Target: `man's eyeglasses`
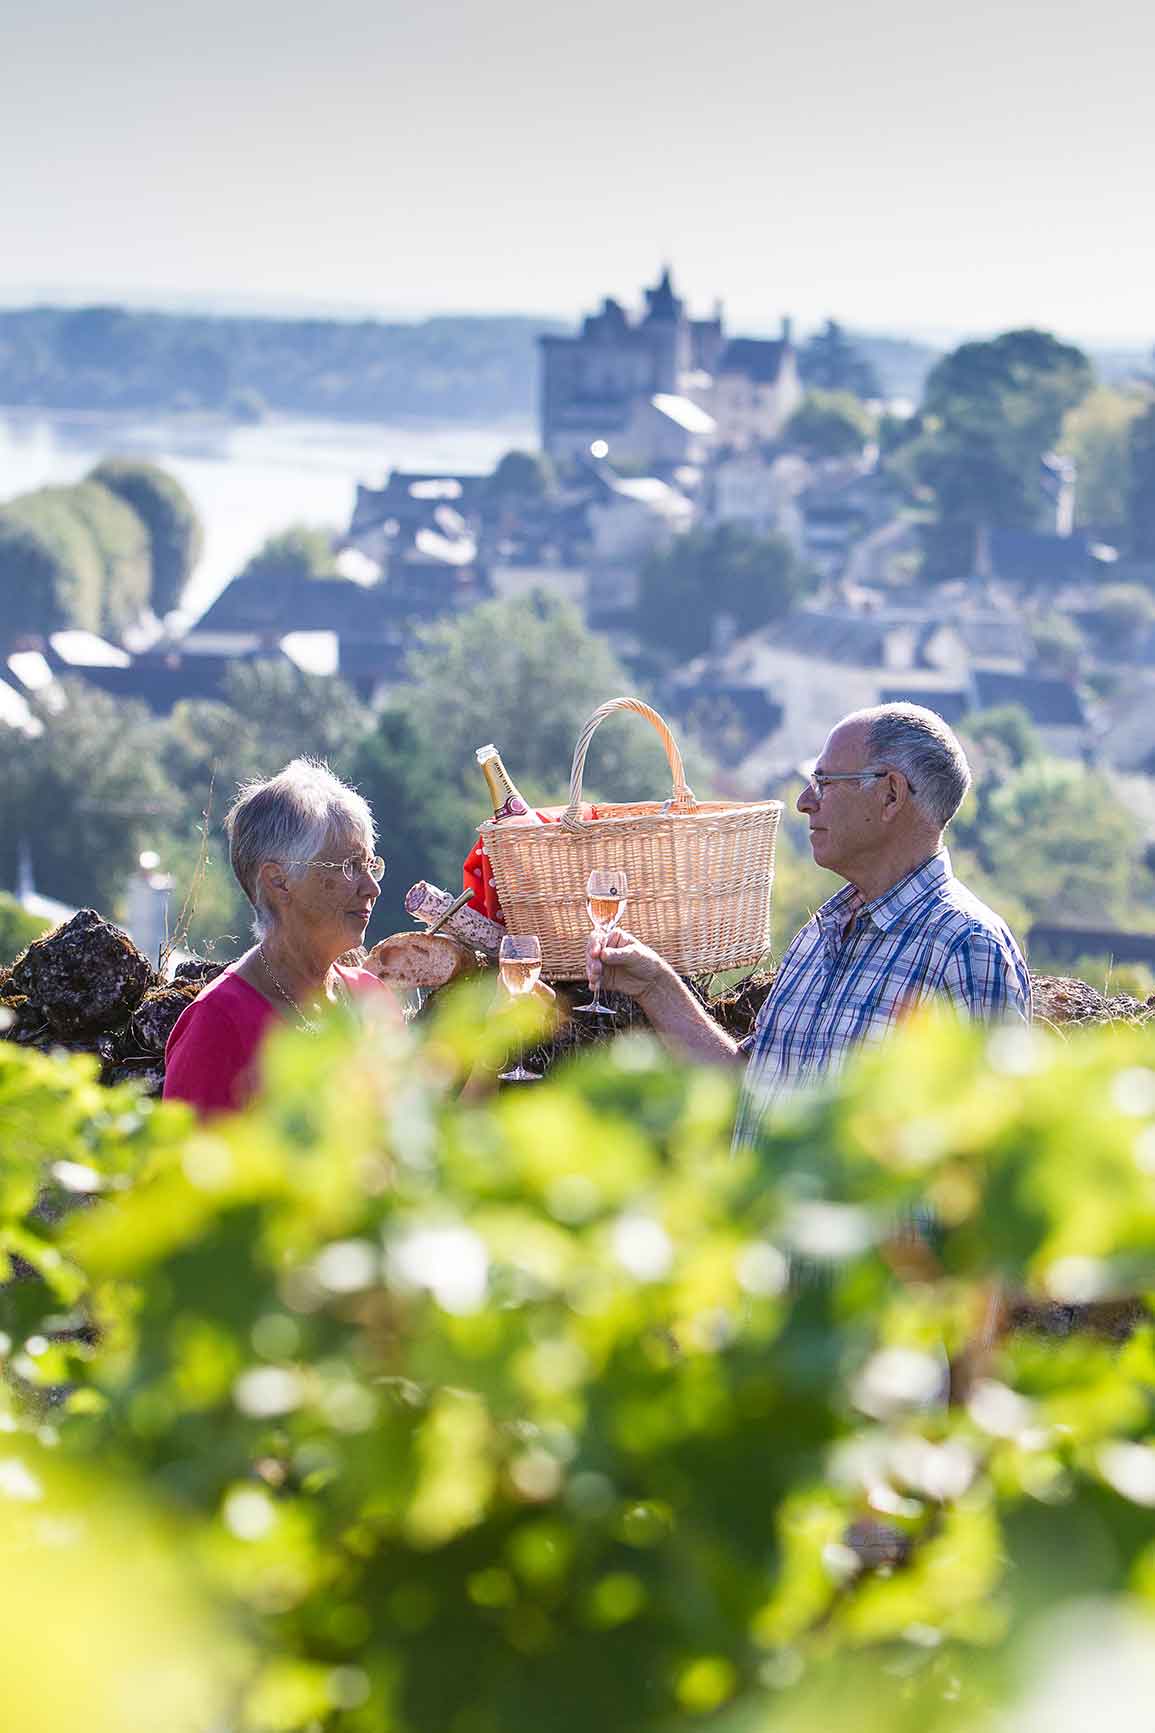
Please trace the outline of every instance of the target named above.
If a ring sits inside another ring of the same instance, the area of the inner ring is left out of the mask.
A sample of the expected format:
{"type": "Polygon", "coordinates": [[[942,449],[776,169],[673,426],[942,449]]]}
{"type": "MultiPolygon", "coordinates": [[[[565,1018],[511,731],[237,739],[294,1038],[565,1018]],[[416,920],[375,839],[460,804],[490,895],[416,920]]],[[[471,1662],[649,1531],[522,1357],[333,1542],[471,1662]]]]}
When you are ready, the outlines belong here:
{"type": "Polygon", "coordinates": [[[353,882],[365,872],[376,882],[380,882],[384,875],[386,868],[386,861],[380,856],[366,857],[348,857],[342,861],[311,860],[307,861],[286,861],[281,864],[321,868],[341,872],[347,881],[353,882]]]}
{"type": "MultiPolygon", "coordinates": [[[[811,773],[805,779],[812,795],[817,802],[821,803],[827,785],[838,782],[856,782],[860,784],[885,777],[892,772],[888,769],[864,769],[863,771],[848,773],[811,773]]],[[[908,783],[909,792],[914,795],[915,789],[908,783]]]]}

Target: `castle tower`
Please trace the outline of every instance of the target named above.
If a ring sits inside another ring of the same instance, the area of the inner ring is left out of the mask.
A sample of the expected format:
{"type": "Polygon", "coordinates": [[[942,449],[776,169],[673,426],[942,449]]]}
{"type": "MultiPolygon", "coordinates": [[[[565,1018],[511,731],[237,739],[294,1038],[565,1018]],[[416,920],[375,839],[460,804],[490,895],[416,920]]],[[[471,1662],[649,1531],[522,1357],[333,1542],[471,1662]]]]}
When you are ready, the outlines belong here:
{"type": "Polygon", "coordinates": [[[689,371],[692,364],[690,328],[681,299],[673,291],[670,267],[666,265],[657,287],[645,290],[646,314],[640,325],[653,358],[652,390],[656,393],[679,393],[683,375],[689,371]]]}

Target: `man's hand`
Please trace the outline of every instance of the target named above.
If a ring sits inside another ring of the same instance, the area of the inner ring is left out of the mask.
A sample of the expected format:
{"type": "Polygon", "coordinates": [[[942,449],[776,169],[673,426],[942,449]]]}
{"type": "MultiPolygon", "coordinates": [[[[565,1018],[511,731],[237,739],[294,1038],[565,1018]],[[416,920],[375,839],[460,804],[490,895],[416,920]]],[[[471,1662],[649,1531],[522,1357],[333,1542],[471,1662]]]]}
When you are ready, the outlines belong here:
{"type": "Polygon", "coordinates": [[[641,1002],[662,985],[676,978],[670,967],[659,954],[629,933],[616,929],[606,934],[594,932],[587,944],[587,976],[591,989],[595,989],[600,981],[608,990],[625,993],[641,1002]]]}
{"type": "Polygon", "coordinates": [[[606,935],[593,934],[587,944],[587,974],[592,989],[601,981],[609,990],[624,993],[636,999],[655,1032],[679,1059],[730,1065],[739,1059],[735,1042],[714,1022],[671,966],[655,951],[627,932],[616,930],[606,935]]]}

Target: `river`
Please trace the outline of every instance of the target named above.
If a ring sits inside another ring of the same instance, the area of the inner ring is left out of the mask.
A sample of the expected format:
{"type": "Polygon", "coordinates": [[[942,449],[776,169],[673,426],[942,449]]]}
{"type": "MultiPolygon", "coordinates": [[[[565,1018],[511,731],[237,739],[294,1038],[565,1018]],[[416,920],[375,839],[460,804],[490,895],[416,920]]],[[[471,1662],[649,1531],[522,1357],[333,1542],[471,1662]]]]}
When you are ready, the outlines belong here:
{"type": "Polygon", "coordinates": [[[346,528],[352,510],[357,482],[378,486],[392,468],[470,473],[487,473],[507,449],[535,449],[538,439],[533,425],[370,424],[279,418],[250,427],[201,418],[101,414],[0,408],[0,502],[33,487],[77,480],[106,455],[142,457],[169,470],[186,489],[201,516],[205,534],[203,555],[187,589],[182,613],[196,619],[269,534],[297,521],[346,528]]]}

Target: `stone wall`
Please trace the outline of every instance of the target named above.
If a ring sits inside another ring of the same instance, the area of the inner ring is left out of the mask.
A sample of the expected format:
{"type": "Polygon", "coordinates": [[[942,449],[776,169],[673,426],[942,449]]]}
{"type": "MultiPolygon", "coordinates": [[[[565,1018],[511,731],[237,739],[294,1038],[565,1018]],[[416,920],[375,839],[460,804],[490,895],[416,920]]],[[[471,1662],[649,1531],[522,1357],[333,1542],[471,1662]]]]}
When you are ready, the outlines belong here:
{"type": "MultiPolygon", "coordinates": [[[[150,1095],[161,1092],[165,1043],[180,1013],[225,965],[196,959],[179,965],[171,982],[162,978],[126,935],[86,908],[64,924],[30,945],[9,969],[0,972],[0,1036],[38,1049],[90,1052],[101,1061],[101,1082],[112,1084],[135,1078],[150,1095]]],[[[1146,1003],[1121,994],[1107,997],[1074,978],[1038,976],[1033,977],[1036,1019],[1045,1026],[1146,1022],[1155,1017],[1155,995],[1146,1003]]],[[[735,986],[711,995],[708,982],[691,984],[724,1028],[738,1040],[749,1034],[773,976],[758,971],[735,986]]],[[[573,1054],[580,1047],[631,1027],[645,1026],[645,1019],[631,1000],[612,994],[606,996],[619,1014],[608,1028],[599,1020],[565,1018],[555,1037],[533,1057],[544,1065],[573,1054]]],[[[564,1011],[588,993],[584,985],[559,989],[559,1006],[564,1011]]]]}

